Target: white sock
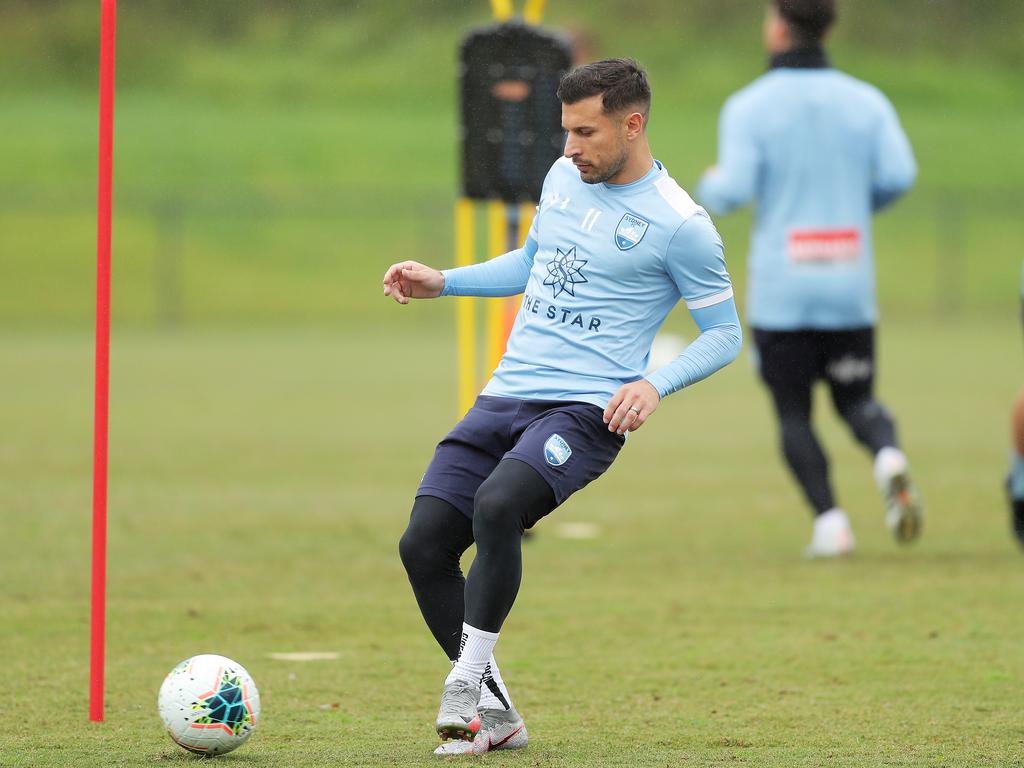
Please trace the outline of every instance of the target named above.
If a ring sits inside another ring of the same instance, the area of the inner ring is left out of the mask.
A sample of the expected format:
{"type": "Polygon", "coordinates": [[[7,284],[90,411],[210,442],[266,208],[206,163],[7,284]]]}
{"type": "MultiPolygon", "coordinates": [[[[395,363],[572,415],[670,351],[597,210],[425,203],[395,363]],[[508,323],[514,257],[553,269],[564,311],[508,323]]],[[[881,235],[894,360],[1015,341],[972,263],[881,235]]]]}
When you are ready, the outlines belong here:
{"type": "Polygon", "coordinates": [[[815,517],[814,522],[815,528],[828,528],[842,526],[849,527],[849,521],[845,512],[838,507],[834,507],[815,517]]]}
{"type": "Polygon", "coordinates": [[[498,638],[498,633],[487,632],[463,623],[463,631],[459,657],[445,681],[446,685],[457,680],[462,680],[475,685],[480,684],[498,638]]]}
{"type": "Polygon", "coordinates": [[[908,462],[904,453],[895,447],[884,447],[876,455],[874,465],[874,474],[877,486],[883,492],[888,490],[889,483],[894,476],[907,471],[908,467],[908,462]]]}
{"type": "Polygon", "coordinates": [[[481,681],[481,695],[479,704],[481,708],[508,710],[512,707],[511,697],[501,677],[495,658],[492,654],[481,681]]]}
{"type": "MultiPolygon", "coordinates": [[[[483,674],[480,685],[480,699],[479,704],[480,708],[509,710],[512,706],[511,696],[501,676],[496,660],[492,654],[483,674]]],[[[451,661],[453,668],[457,661],[451,661]]]]}

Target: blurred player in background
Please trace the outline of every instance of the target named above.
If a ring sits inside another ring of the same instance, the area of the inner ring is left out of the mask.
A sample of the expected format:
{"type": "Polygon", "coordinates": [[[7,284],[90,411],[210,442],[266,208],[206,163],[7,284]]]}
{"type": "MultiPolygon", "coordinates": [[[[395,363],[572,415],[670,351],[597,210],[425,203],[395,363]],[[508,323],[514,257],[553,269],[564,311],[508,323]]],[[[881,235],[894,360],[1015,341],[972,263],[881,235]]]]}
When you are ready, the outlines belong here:
{"type": "MultiPolygon", "coordinates": [[[[1024,389],[1018,393],[1013,406],[1012,421],[1012,432],[1013,444],[1009,477],[1007,483],[1007,489],[1009,497],[1012,529],[1019,543],[1024,547],[1024,389]]],[[[1022,274],[1021,294],[1022,310],[1022,320],[1024,320],[1024,274],[1022,274]]]]}
{"type": "Polygon", "coordinates": [[[522,581],[522,533],[611,467],[628,433],[639,429],[654,412],[661,399],[714,373],[738,355],[741,334],[721,240],[712,222],[652,156],[646,132],[651,96],[645,72],[631,59],[611,59],[577,67],[563,78],[558,90],[567,138],[563,155],[546,175],[537,214],[523,247],[481,264],[441,272],[412,261],[392,265],[383,278],[384,293],[399,302],[443,296],[525,296],[500,364],[471,410],[439,445],[418,490],[399,550],[424,620],[454,665],[445,682],[435,728],[443,739],[463,739],[440,745],[440,755],[526,746],[526,730],[499,675],[492,651],[522,581]],[[669,312],[682,298],[701,333],[676,359],[645,377],[652,339],[669,312]],[[477,554],[467,578],[463,578],[459,557],[475,541],[477,554]]]}
{"type": "Polygon", "coordinates": [[[886,503],[886,522],[899,542],[912,541],[922,530],[922,509],[889,411],[874,398],[876,306],[871,217],[910,189],[916,176],[916,161],[892,105],[880,91],[832,68],[822,44],[836,16],[835,0],[772,0],[767,10],[763,36],[770,58],[770,70],[727,101],[720,118],[718,164],[701,179],[698,200],[714,213],[724,213],[752,202],[755,207],[755,225],[750,244],[747,317],[754,334],[760,375],[770,391],[778,418],[784,456],[816,516],[806,555],[829,558],[854,551],[854,538],[848,516],[835,502],[827,458],[811,426],[813,384],[820,379],[828,383],[835,408],[860,443],[874,455],[874,475],[886,503]]]}

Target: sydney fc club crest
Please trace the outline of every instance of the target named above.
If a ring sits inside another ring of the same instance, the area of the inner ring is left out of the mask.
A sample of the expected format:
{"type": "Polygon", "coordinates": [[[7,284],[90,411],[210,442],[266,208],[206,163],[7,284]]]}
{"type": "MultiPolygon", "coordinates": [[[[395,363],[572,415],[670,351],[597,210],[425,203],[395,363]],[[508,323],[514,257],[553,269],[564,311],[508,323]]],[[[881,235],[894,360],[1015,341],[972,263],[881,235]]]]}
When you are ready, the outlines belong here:
{"type": "Polygon", "coordinates": [[[571,457],[572,453],[571,449],[567,442],[558,434],[554,432],[544,444],[544,451],[545,459],[550,466],[561,466],[571,457]]]}
{"type": "Polygon", "coordinates": [[[625,251],[634,247],[642,241],[650,225],[648,221],[631,214],[625,214],[620,221],[614,233],[615,244],[620,250],[625,251]]]}
{"type": "Polygon", "coordinates": [[[582,267],[587,264],[587,260],[578,259],[576,253],[576,247],[574,246],[564,253],[561,249],[556,249],[558,255],[547,265],[548,275],[544,280],[543,284],[552,287],[554,298],[565,292],[575,297],[574,289],[577,284],[589,282],[582,272],[582,267]]]}

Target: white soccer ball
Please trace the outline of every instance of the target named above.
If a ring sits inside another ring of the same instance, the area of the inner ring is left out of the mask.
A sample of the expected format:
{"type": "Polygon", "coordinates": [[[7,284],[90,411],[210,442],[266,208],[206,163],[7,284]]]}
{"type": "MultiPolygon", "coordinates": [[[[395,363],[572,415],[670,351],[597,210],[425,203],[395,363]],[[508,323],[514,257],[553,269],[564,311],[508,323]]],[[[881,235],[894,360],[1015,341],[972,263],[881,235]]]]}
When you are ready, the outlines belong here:
{"type": "Polygon", "coordinates": [[[257,724],[260,714],[259,693],[250,675],[241,665],[225,657],[212,654],[203,654],[186,659],[173,668],[165,679],[159,691],[158,704],[160,715],[172,740],[180,746],[193,753],[212,756],[230,752],[246,741],[257,724]]]}

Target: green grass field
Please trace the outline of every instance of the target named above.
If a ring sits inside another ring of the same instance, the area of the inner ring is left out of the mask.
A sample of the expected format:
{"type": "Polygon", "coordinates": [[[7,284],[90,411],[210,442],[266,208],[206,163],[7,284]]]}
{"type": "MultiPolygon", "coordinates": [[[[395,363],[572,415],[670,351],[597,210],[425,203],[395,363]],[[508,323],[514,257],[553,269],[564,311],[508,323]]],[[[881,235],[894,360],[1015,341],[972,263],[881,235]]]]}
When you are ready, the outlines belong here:
{"type": "MultiPolygon", "coordinates": [[[[242,22],[226,3],[141,1],[122,5],[116,135],[107,722],[87,720],[96,133],[95,8],[73,3],[9,3],[0,26],[0,93],[6,134],[0,149],[0,643],[8,672],[0,705],[0,767],[191,764],[164,734],[155,708],[158,687],[175,662],[199,652],[222,652],[247,666],[262,690],[263,720],[249,744],[219,761],[236,766],[436,766],[432,724],[446,663],[421,622],[396,553],[413,494],[436,442],[455,422],[453,307],[444,301],[399,308],[380,297],[380,275],[398,258],[450,264],[456,175],[454,52],[465,27],[486,21],[485,7],[438,0],[412,15],[400,3],[265,2],[242,22]],[[286,663],[269,653],[335,651],[336,661],[286,663]]],[[[833,478],[858,535],[858,553],[843,563],[802,562],[811,521],[778,456],[768,402],[744,356],[719,376],[667,401],[606,476],[544,521],[526,548],[525,583],[497,648],[503,672],[532,735],[526,753],[487,755],[488,764],[523,766],[1024,766],[1024,657],[1020,652],[1024,559],[1011,540],[1001,486],[1007,463],[1009,405],[1022,379],[1019,295],[1024,196],[1024,81],[1020,79],[1019,3],[847,2],[835,49],[838,65],[883,87],[899,109],[922,169],[916,191],[877,222],[882,396],[897,415],[930,515],[922,542],[902,550],[886,534],[868,462],[821,398],[818,423],[835,462],[833,478]],[[594,539],[565,538],[564,523],[596,525],[594,539]]],[[[592,31],[600,55],[636,55],[648,66],[656,93],[651,134],[656,154],[687,188],[714,159],[716,114],[725,96],[760,73],[759,9],[741,0],[649,0],[637,8],[617,0],[549,2],[550,23],[592,31]]],[[[749,214],[718,220],[742,303],[749,214]]],[[[669,328],[693,336],[686,313],[675,313],[669,328]]]]}
{"type": "MultiPolygon", "coordinates": [[[[114,334],[107,723],[87,723],[88,637],[90,340],[87,334],[5,334],[0,339],[5,384],[1,462],[4,523],[0,637],[9,674],[0,709],[0,763],[6,766],[139,765],[190,759],[164,736],[154,706],[157,687],[174,662],[198,652],[220,652],[246,663],[263,693],[263,722],[248,745],[221,761],[236,765],[432,765],[432,719],[446,662],[422,626],[395,551],[415,488],[435,442],[454,422],[452,345],[418,320],[449,312],[441,303],[398,309],[402,332],[123,332],[114,334]],[[338,661],[287,663],[266,658],[281,651],[335,651],[338,661]]],[[[826,407],[818,415],[833,456],[839,495],[854,520],[860,551],[846,563],[806,563],[799,556],[810,522],[777,457],[765,398],[745,361],[665,404],[605,477],[543,522],[526,550],[524,587],[499,644],[499,660],[533,738],[527,753],[487,756],[494,765],[1020,766],[1024,734],[1020,622],[1024,561],[1010,540],[1001,489],[1006,453],[1006,410],[1021,375],[1016,324],[1007,322],[902,323],[883,331],[881,391],[896,412],[929,507],[926,535],[918,545],[900,550],[885,533],[868,463],[826,407]],[[601,533],[593,540],[563,539],[561,523],[592,522],[601,533]]]]}

